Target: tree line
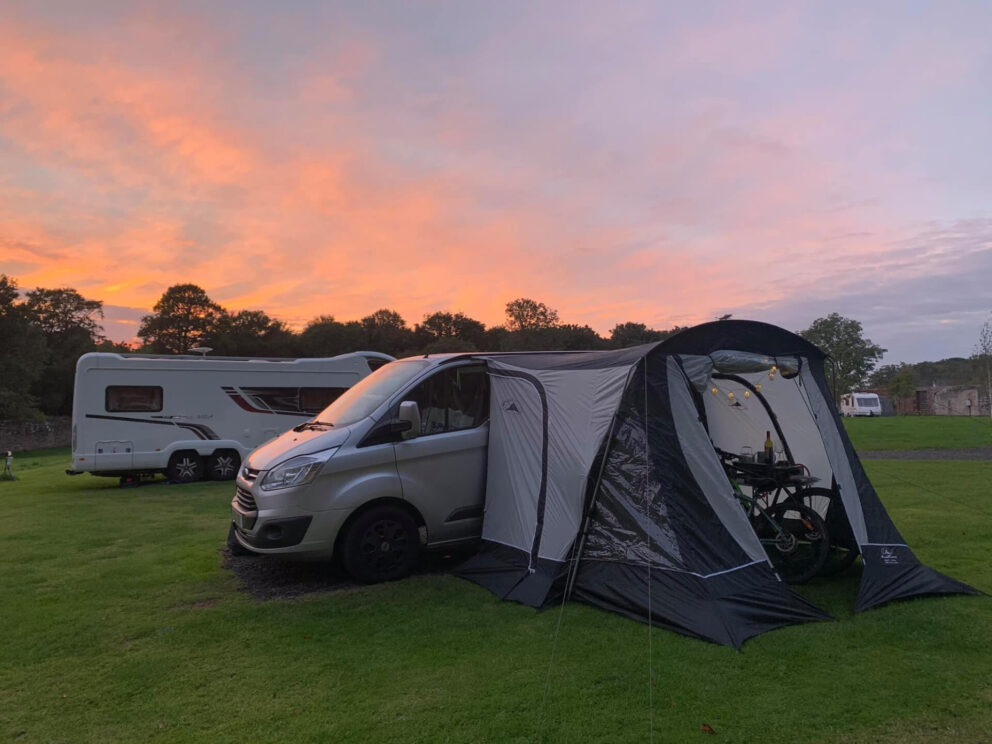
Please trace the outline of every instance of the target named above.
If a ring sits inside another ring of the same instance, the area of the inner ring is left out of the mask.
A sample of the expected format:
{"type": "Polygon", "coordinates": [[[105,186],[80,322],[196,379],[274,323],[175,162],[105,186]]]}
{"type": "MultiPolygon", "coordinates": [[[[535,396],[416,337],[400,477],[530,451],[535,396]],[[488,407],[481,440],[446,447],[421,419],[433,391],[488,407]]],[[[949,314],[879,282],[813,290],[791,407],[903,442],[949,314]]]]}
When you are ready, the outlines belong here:
{"type": "MultiPolygon", "coordinates": [[[[685,328],[654,329],[640,322],[617,323],[605,338],[588,326],[562,322],[556,310],[530,298],[518,298],[505,304],[505,322],[490,327],[460,312],[441,311],[428,314],[411,327],[398,312],[384,307],[358,320],[340,321],[329,315],[316,316],[299,332],[261,310],[228,311],[194,283],[170,286],[138,325],[138,345],[111,342],[103,335],[103,301],[85,298],[73,288],[40,288],[22,293],[14,279],[0,273],[0,419],[26,419],[71,413],[74,370],[79,356],[90,351],[178,354],[205,347],[215,356],[284,357],[322,357],[363,350],[380,351],[397,357],[441,352],[613,349],[660,341],[685,328]]],[[[833,362],[827,373],[835,396],[868,385],[891,388],[908,396],[930,371],[919,365],[888,365],[875,369],[885,350],[865,337],[860,322],[833,313],[797,333],[831,354],[833,362]]],[[[982,382],[992,360],[992,334],[983,355],[978,347],[972,359],[925,363],[959,371],[954,379],[982,382]],[[962,361],[967,371],[957,369],[962,361]]]]}
{"type": "Polygon", "coordinates": [[[92,351],[131,353],[180,354],[207,347],[213,356],[282,357],[323,357],[363,350],[380,351],[397,357],[441,352],[551,350],[600,350],[660,341],[684,328],[654,329],[637,322],[619,323],[605,338],[587,325],[562,323],[556,310],[541,302],[522,297],[507,303],[505,323],[491,327],[460,312],[432,312],[411,327],[398,312],[384,307],[358,320],[340,321],[329,315],[316,316],[299,332],[261,310],[229,311],[214,301],[195,283],[170,286],[138,325],[138,345],[108,341],[102,329],[103,301],[86,298],[73,288],[40,288],[22,293],[14,277],[0,275],[0,420],[40,419],[48,415],[70,415],[75,364],[81,354],[92,351]]]}

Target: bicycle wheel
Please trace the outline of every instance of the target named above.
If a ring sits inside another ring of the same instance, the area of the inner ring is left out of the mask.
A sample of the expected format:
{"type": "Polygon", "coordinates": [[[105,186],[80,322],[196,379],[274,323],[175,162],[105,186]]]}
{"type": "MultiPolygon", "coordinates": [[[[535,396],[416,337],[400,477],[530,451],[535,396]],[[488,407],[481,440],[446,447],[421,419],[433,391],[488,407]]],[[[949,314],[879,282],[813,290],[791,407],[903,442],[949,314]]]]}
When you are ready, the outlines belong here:
{"type": "Polygon", "coordinates": [[[817,575],[828,576],[839,574],[852,565],[859,555],[859,551],[845,511],[838,493],[830,489],[818,487],[808,487],[795,494],[795,499],[814,510],[824,518],[830,538],[829,556],[817,575]]]}
{"type": "Polygon", "coordinates": [[[830,548],[826,524],[817,512],[801,503],[780,503],[759,511],[751,518],[754,529],[776,571],[782,580],[791,584],[801,584],[813,578],[822,568],[828,557],[830,548]]]}

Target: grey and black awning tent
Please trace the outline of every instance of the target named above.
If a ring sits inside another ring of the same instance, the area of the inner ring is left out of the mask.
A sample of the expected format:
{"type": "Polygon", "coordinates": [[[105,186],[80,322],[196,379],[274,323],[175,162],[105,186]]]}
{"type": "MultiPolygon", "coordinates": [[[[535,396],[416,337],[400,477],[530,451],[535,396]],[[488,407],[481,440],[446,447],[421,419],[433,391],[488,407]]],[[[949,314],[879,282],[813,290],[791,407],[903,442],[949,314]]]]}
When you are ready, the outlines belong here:
{"type": "Polygon", "coordinates": [[[481,549],[459,572],[502,597],[538,607],[569,597],[695,637],[738,647],[750,636],[785,625],[829,618],[777,577],[722,466],[715,448],[735,451],[748,444],[761,445],[765,430],[775,428],[788,438],[793,457],[839,491],[851,533],[865,562],[856,611],[912,596],[977,592],[921,563],[896,530],[864,472],[829,397],[822,351],[793,333],[762,323],[730,320],[700,325],[660,343],[612,352],[488,355],[492,394],[486,504],[481,549]],[[738,392],[761,388],[763,405],[738,392]]]}

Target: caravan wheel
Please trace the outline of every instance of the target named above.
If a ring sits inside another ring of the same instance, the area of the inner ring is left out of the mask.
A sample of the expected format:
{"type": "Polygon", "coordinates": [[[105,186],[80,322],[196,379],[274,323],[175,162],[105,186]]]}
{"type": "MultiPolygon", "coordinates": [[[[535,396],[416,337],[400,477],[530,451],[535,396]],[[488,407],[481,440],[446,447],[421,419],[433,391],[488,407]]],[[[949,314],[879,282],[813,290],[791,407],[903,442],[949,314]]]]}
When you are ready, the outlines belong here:
{"type": "Polygon", "coordinates": [[[173,454],[166,469],[166,475],[169,480],[180,483],[187,483],[201,480],[204,472],[203,459],[194,451],[180,451],[173,454]]]}
{"type": "Polygon", "coordinates": [[[238,471],[241,461],[239,454],[233,450],[219,450],[211,455],[207,464],[207,474],[211,480],[220,481],[228,481],[234,479],[238,471]]]}

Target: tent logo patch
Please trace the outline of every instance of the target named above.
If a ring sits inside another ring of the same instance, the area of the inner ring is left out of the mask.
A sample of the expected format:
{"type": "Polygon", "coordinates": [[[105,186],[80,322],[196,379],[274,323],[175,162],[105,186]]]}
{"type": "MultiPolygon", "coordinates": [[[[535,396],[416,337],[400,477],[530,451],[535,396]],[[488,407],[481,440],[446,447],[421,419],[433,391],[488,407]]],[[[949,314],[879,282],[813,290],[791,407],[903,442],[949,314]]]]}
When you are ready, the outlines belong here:
{"type": "Polygon", "coordinates": [[[880,551],[880,557],[884,565],[898,565],[899,561],[895,550],[889,547],[882,547],[880,551]]]}
{"type": "Polygon", "coordinates": [[[518,413],[520,412],[514,401],[507,401],[502,404],[502,410],[509,412],[514,412],[518,413]]]}

